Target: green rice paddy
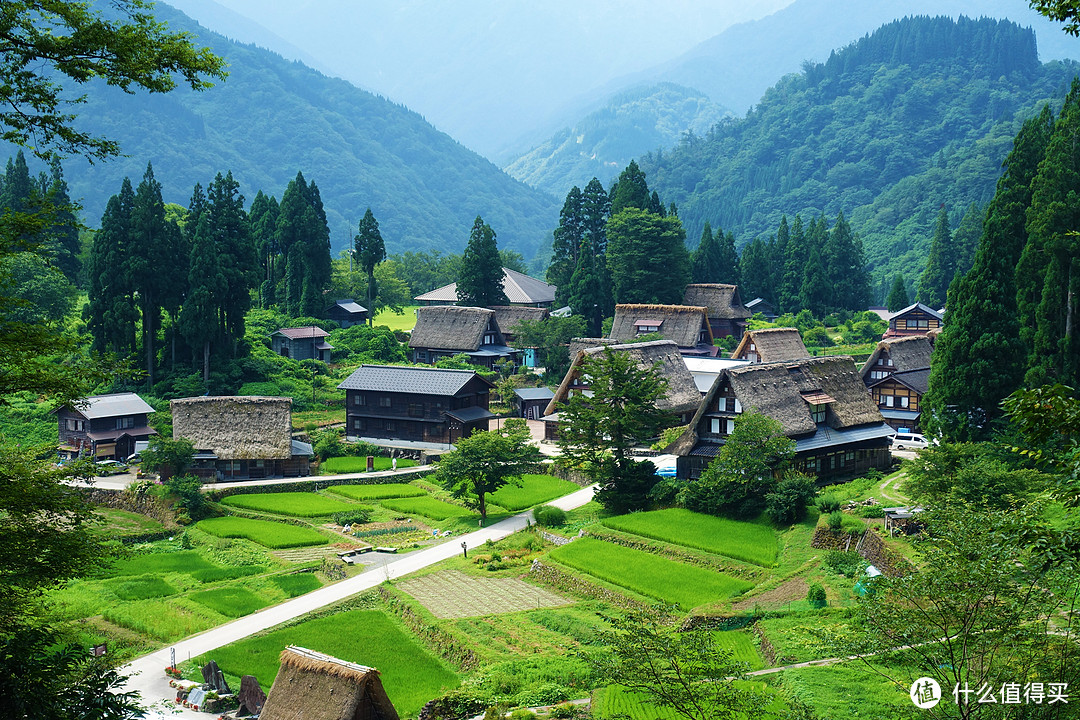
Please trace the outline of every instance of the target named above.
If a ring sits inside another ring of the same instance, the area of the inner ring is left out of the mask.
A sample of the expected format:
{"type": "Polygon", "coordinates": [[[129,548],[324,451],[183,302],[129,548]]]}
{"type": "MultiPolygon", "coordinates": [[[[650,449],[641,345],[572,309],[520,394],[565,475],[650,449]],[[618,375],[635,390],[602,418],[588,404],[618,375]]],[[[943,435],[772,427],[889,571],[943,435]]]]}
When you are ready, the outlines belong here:
{"type": "Polygon", "coordinates": [[[441,521],[451,518],[462,517],[476,514],[472,510],[427,496],[381,500],[381,504],[385,507],[403,513],[417,514],[434,520],[441,521]]]}
{"type": "Polygon", "coordinates": [[[201,530],[218,537],[247,539],[269,548],[278,549],[309,546],[324,545],[329,543],[329,537],[309,527],[302,527],[271,521],[234,517],[219,517],[200,521],[196,526],[201,530]]]}
{"type": "Polygon", "coordinates": [[[280,575],[276,575],[270,578],[271,582],[283,591],[289,599],[307,593],[322,587],[320,580],[312,573],[298,573],[300,574],[280,575]]]}
{"type": "Polygon", "coordinates": [[[585,537],[555,549],[550,554],[551,558],[563,564],[640,594],[666,602],[675,603],[687,610],[701,605],[730,597],[754,587],[752,583],[702,568],[683,564],[644,552],[585,537]]]}
{"type": "Polygon", "coordinates": [[[672,508],[648,512],[635,513],[609,518],[603,521],[604,525],[613,529],[675,544],[703,550],[766,567],[776,566],[778,549],[775,531],[770,527],[762,524],[732,520],[694,512],[679,508],[672,508]]]}
{"type": "Polygon", "coordinates": [[[400,483],[389,483],[385,484],[359,485],[341,485],[328,488],[328,492],[343,496],[355,500],[379,500],[389,498],[419,497],[428,494],[421,488],[410,484],[400,483]]]}
{"type": "Polygon", "coordinates": [[[521,477],[522,486],[507,484],[489,496],[491,502],[509,510],[517,512],[568,494],[581,489],[577,484],[548,475],[526,474],[521,477]]]}
{"type": "MultiPolygon", "coordinates": [[[[343,456],[330,458],[320,463],[320,474],[342,474],[367,472],[366,457],[343,456]]],[[[373,460],[373,470],[378,471],[392,470],[392,459],[388,457],[376,456],[373,460]]],[[[397,464],[398,468],[414,467],[417,463],[412,459],[399,458],[397,464]]]]}
{"type": "Polygon", "coordinates": [[[233,495],[222,499],[222,504],[232,507],[304,518],[328,516],[338,512],[353,509],[355,505],[312,492],[283,492],[279,493],[268,493],[233,495]]]}
{"type": "Polygon", "coordinates": [[[108,582],[107,586],[120,600],[141,600],[168,596],[177,593],[177,589],[160,577],[146,575],[148,576],[124,577],[108,582]]]}
{"type": "Polygon", "coordinates": [[[193,593],[189,596],[191,600],[211,609],[226,617],[233,618],[242,617],[267,606],[269,602],[247,589],[239,587],[222,587],[193,593]]]}
{"type": "Polygon", "coordinates": [[[190,573],[193,578],[203,583],[210,583],[264,573],[267,569],[262,566],[233,566],[231,567],[216,567],[208,569],[195,571],[190,573]]]}
{"type": "Polygon", "coordinates": [[[202,631],[221,624],[227,619],[222,615],[207,608],[192,602],[182,602],[176,599],[168,600],[145,600],[129,602],[117,606],[106,608],[102,613],[103,617],[110,622],[138,632],[163,642],[170,642],[202,631]]]}
{"type": "Polygon", "coordinates": [[[311,620],[228,645],[196,660],[200,665],[214,658],[225,673],[237,678],[245,674],[254,674],[262,687],[269,688],[277,674],[280,653],[287,645],[297,645],[342,659],[378,669],[384,689],[402,717],[415,717],[426,702],[459,685],[459,679],[436,658],[404,632],[383,612],[371,610],[353,610],[331,616],[311,620]]]}
{"type": "Polygon", "coordinates": [[[152,574],[160,574],[169,572],[190,573],[201,570],[206,570],[216,567],[195,551],[188,550],[175,552],[139,554],[118,560],[104,573],[113,576],[152,574]]]}

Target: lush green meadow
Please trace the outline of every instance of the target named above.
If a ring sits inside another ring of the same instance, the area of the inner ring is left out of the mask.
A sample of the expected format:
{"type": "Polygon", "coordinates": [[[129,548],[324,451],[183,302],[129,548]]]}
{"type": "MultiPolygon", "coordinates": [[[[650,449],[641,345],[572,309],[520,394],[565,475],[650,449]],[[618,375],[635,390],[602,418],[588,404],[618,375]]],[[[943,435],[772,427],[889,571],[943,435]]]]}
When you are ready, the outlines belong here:
{"type": "Polygon", "coordinates": [[[666,602],[676,603],[686,610],[738,594],[754,587],[751,583],[703,568],[687,565],[644,552],[586,537],[554,549],[550,554],[551,559],[637,593],[666,602]]]}
{"type": "Polygon", "coordinates": [[[213,568],[191,572],[190,575],[197,580],[203,583],[211,583],[240,578],[252,575],[257,575],[266,572],[267,568],[262,566],[250,566],[236,566],[213,568]]]}
{"type": "Polygon", "coordinates": [[[196,526],[201,530],[217,537],[247,539],[269,548],[278,549],[309,546],[324,545],[329,543],[329,537],[311,528],[291,525],[271,521],[234,517],[221,517],[202,520],[196,526]]]}
{"type": "Polygon", "coordinates": [[[235,495],[224,498],[221,502],[227,506],[256,511],[306,518],[328,516],[338,512],[353,509],[355,505],[312,492],[283,492],[281,493],[264,493],[235,495]]]}
{"type": "Polygon", "coordinates": [[[192,550],[167,553],[147,553],[139,554],[117,560],[107,571],[108,575],[116,576],[129,575],[156,574],[175,572],[192,574],[197,571],[209,570],[216,567],[197,552],[192,550]]]}
{"type": "Polygon", "coordinates": [[[735,660],[746,664],[749,670],[756,670],[764,668],[764,664],[751,635],[748,631],[736,630],[738,631],[714,631],[714,638],[719,647],[730,652],[735,660]]]}
{"type": "Polygon", "coordinates": [[[517,512],[568,494],[581,489],[577,484],[547,475],[525,474],[520,479],[522,486],[508,484],[489,496],[491,502],[512,511],[517,512]]]}
{"type": "Polygon", "coordinates": [[[419,497],[428,494],[425,490],[413,485],[402,483],[389,483],[385,484],[361,485],[341,485],[328,488],[328,492],[340,495],[355,500],[377,500],[389,498],[419,497]]]}
{"type": "Polygon", "coordinates": [[[402,717],[415,717],[425,702],[460,684],[458,677],[408,635],[383,612],[372,610],[352,610],[331,616],[311,620],[234,643],[196,660],[199,665],[214,659],[233,682],[246,673],[254,675],[263,688],[269,688],[277,674],[280,653],[287,645],[297,645],[345,660],[378,669],[383,686],[402,717]]]}
{"type": "Polygon", "coordinates": [[[242,617],[269,605],[267,601],[249,590],[241,587],[221,587],[190,594],[190,599],[227,617],[232,618],[242,617]]]}
{"type": "Polygon", "coordinates": [[[474,511],[464,507],[456,505],[427,496],[390,499],[380,501],[383,506],[401,513],[407,513],[420,515],[438,521],[474,515],[474,511]]]}
{"type": "Polygon", "coordinates": [[[694,512],[679,508],[670,508],[657,511],[634,513],[609,518],[603,521],[604,525],[613,529],[675,544],[703,550],[766,567],[776,566],[778,547],[776,534],[772,527],[762,524],[732,520],[694,512]]]}
{"type": "Polygon", "coordinates": [[[109,588],[120,600],[140,600],[168,596],[178,593],[177,589],[160,577],[151,575],[121,577],[109,582],[109,588]]]}
{"type": "Polygon", "coordinates": [[[411,332],[416,322],[416,316],[415,311],[419,306],[410,305],[402,308],[403,312],[399,314],[388,308],[379,311],[374,317],[372,322],[373,326],[385,326],[392,330],[411,332]]]}
{"type": "MultiPolygon", "coordinates": [[[[343,456],[328,458],[320,464],[320,474],[337,474],[360,473],[367,471],[366,457],[343,456]]],[[[373,460],[373,470],[378,471],[392,470],[392,459],[388,457],[376,456],[373,460]]],[[[398,458],[397,468],[413,467],[417,465],[416,461],[404,458],[398,458]]]]}

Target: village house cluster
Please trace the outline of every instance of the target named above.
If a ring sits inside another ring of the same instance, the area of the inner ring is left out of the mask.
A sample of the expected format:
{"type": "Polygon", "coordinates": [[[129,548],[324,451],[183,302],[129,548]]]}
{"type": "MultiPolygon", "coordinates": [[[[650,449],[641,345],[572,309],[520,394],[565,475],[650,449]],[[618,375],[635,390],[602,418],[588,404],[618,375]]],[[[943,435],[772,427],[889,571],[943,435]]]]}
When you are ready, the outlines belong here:
{"type": "MultiPolygon", "coordinates": [[[[591,392],[580,371],[587,358],[605,351],[628,354],[639,367],[655,369],[666,381],[666,391],[658,404],[686,428],[667,451],[676,456],[676,474],[695,479],[717,455],[741,413],[752,410],[775,419],[796,445],[797,468],[824,481],[890,465],[890,439],[897,433],[919,432],[921,398],[926,392],[934,340],[940,329],[943,314],[918,303],[886,317],[890,328],[860,369],[850,356],[812,357],[796,328],[746,330],[754,312],[775,317],[774,309],[760,297],[744,305],[736,285],[690,284],[681,305],[619,304],[608,337],[574,339],[569,346],[570,367],[557,388],[520,388],[509,403],[520,417],[543,421],[546,441],[559,437],[559,405],[574,394],[591,392]],[[722,358],[714,341],[725,336],[739,340],[730,358],[722,358]]],[[[457,306],[454,284],[421,295],[408,347],[414,366],[362,365],[338,386],[345,391],[345,438],[400,450],[437,455],[497,418],[489,406],[494,384],[473,370],[432,368],[439,359],[462,355],[479,368],[536,366],[536,348],[519,346],[517,332],[520,322],[569,312],[569,307],[553,311],[555,287],[505,268],[503,285],[511,305],[485,308],[457,306]]],[[[196,450],[193,472],[207,481],[309,475],[312,446],[293,436],[290,397],[211,396],[172,400],[174,437],[190,439],[196,450]]],[[[144,449],[154,431],[146,422],[153,408],[132,392],[93,397],[76,406],[57,409],[61,456],[124,460],[144,449]]],[[[323,329],[308,326],[275,330],[270,339],[273,352],[292,358],[329,361],[332,348],[323,329]]],[[[367,310],[350,299],[327,307],[327,315],[343,326],[366,322],[367,310]]]]}

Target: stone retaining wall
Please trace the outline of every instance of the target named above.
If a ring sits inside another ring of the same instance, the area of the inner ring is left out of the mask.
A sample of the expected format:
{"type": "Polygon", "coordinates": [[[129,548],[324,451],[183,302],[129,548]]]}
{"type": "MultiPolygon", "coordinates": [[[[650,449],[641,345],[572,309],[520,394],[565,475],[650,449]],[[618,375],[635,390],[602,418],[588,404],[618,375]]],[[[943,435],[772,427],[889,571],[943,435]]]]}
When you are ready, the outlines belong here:
{"type": "Polygon", "coordinates": [[[178,527],[175,519],[175,515],[169,502],[157,496],[137,495],[128,491],[99,488],[92,488],[87,490],[87,498],[89,502],[95,505],[137,513],[149,517],[162,523],[166,526],[166,530],[178,527]]]}
{"type": "Polygon", "coordinates": [[[385,606],[404,622],[406,626],[432,649],[442,657],[455,665],[463,672],[474,670],[479,664],[479,659],[473,651],[462,646],[451,635],[432,625],[419,615],[399,597],[395,593],[383,586],[378,586],[378,593],[385,606]]]}

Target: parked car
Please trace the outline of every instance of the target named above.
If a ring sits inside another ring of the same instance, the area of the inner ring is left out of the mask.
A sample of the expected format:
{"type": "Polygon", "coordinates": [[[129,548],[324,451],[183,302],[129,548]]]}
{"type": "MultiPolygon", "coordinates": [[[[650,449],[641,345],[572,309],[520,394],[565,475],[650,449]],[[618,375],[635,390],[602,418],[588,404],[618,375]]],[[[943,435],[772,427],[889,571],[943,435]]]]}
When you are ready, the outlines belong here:
{"type": "Polygon", "coordinates": [[[926,437],[920,434],[908,433],[899,433],[891,436],[891,449],[899,450],[912,449],[923,449],[928,447],[931,443],[926,437]]]}

